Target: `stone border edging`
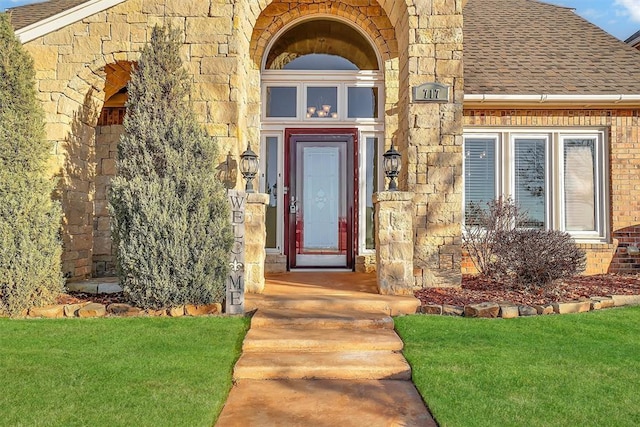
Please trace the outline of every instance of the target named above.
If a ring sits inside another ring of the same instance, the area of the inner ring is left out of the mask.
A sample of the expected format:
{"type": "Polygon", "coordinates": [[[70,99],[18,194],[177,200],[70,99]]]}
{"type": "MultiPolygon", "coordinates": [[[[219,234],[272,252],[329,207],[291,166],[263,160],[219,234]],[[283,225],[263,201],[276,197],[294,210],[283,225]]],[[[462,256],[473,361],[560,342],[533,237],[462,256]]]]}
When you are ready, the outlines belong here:
{"type": "Polygon", "coordinates": [[[62,304],[39,307],[32,307],[21,317],[26,318],[84,318],[109,317],[172,317],[193,316],[222,315],[222,305],[218,303],[206,305],[187,305],[173,308],[156,310],[148,309],[142,309],[123,303],[114,303],[106,305],[97,303],[86,302],[75,304],[62,304]]]}
{"type": "Polygon", "coordinates": [[[597,296],[577,301],[528,306],[515,304],[507,302],[502,303],[488,302],[467,305],[463,307],[445,304],[429,304],[421,305],[418,309],[418,313],[422,314],[490,318],[511,318],[553,314],[559,314],[580,313],[608,308],[632,305],[640,305],[640,295],[611,295],[609,296],[597,296]]]}

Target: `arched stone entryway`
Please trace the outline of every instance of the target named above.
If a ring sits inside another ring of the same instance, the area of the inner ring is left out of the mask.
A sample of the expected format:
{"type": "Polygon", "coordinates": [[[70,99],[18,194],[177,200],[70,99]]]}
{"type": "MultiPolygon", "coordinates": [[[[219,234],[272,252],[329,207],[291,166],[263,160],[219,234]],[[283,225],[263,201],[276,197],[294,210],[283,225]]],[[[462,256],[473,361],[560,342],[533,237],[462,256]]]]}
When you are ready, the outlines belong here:
{"type": "Polygon", "coordinates": [[[462,52],[462,0],[452,0],[432,2],[395,1],[339,2],[318,1],[299,3],[275,0],[262,3],[260,7],[245,8],[238,42],[239,50],[247,49],[252,54],[238,65],[246,95],[246,104],[240,107],[246,114],[247,138],[253,141],[259,140],[260,116],[261,106],[258,92],[248,89],[259,84],[262,59],[269,43],[278,31],[291,22],[305,17],[337,15],[349,19],[372,38],[378,51],[384,56],[384,65],[386,97],[385,112],[385,147],[389,147],[393,139],[403,156],[403,168],[400,178],[400,188],[414,193],[415,232],[414,241],[414,273],[416,286],[436,286],[457,285],[460,281],[461,240],[462,158],[462,111],[463,89],[462,52]],[[411,88],[428,82],[437,82],[450,87],[449,100],[443,103],[413,103],[411,88]],[[367,8],[377,13],[369,17],[366,12],[367,8]]]}
{"type": "Polygon", "coordinates": [[[385,86],[385,147],[394,140],[403,155],[403,169],[399,187],[415,193],[415,273],[417,285],[455,284],[459,281],[462,143],[462,0],[415,1],[411,0],[347,0],[338,2],[318,0],[300,2],[237,0],[221,3],[217,1],[189,2],[170,0],[151,2],[127,0],[45,34],[26,43],[35,60],[39,94],[45,108],[47,138],[53,145],[51,171],[62,178],[58,194],[65,208],[63,235],[65,250],[63,262],[66,276],[78,278],[89,276],[92,270],[96,163],[95,129],[107,95],[105,84],[107,64],[136,60],[154,24],[171,23],[184,34],[182,54],[186,69],[193,77],[192,105],[206,130],[218,139],[221,157],[237,158],[249,143],[257,145],[260,138],[261,117],[260,86],[260,62],[270,34],[301,17],[334,16],[349,20],[369,37],[382,57],[385,86]],[[417,103],[412,101],[411,88],[426,82],[437,82],[451,86],[449,101],[444,103],[417,103]]]}

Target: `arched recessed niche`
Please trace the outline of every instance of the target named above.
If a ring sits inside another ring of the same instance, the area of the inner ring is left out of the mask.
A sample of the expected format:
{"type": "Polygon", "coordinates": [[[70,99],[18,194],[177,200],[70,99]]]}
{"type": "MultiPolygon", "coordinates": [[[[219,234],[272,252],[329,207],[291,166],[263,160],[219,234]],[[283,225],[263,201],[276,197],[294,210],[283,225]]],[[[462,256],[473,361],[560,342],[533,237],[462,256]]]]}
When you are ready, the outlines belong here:
{"type": "Polygon", "coordinates": [[[319,19],[302,22],[285,31],[272,46],[266,58],[265,70],[378,70],[379,66],[376,54],[369,41],[359,32],[345,23],[336,20],[326,19],[319,19]]]}

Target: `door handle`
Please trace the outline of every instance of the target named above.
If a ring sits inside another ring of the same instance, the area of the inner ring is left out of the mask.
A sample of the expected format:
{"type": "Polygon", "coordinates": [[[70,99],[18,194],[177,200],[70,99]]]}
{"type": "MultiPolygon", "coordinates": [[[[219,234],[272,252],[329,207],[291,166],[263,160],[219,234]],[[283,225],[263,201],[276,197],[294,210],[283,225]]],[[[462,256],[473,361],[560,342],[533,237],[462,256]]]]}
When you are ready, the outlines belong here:
{"type": "Polygon", "coordinates": [[[296,214],[298,211],[298,202],[293,195],[290,200],[289,209],[289,213],[292,214],[296,214]]]}

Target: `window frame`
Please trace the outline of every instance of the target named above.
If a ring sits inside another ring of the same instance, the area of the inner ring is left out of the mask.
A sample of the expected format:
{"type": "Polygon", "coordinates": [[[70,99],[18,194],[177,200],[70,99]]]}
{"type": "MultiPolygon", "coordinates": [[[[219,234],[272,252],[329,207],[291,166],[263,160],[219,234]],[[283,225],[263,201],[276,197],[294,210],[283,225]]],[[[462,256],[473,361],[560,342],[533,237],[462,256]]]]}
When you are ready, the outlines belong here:
{"type": "Polygon", "coordinates": [[[496,195],[510,196],[515,201],[515,141],[519,139],[546,139],[545,159],[545,229],[553,229],[567,232],[579,243],[606,243],[610,241],[609,221],[608,214],[610,208],[609,179],[610,168],[609,159],[609,144],[606,129],[597,127],[583,128],[541,128],[466,128],[463,134],[463,169],[462,222],[465,218],[466,200],[465,148],[467,139],[496,138],[496,178],[497,184],[496,195]],[[595,230],[585,231],[572,231],[566,229],[565,218],[564,174],[564,140],[575,139],[595,139],[594,153],[595,195],[595,230]]]}
{"type": "Polygon", "coordinates": [[[568,139],[594,139],[594,199],[594,230],[578,230],[566,231],[576,238],[584,238],[588,239],[604,235],[603,225],[607,216],[608,208],[604,209],[602,201],[604,199],[608,200],[608,194],[605,193],[608,186],[604,186],[608,170],[604,170],[600,165],[603,164],[608,165],[608,158],[604,164],[606,151],[603,143],[601,143],[597,133],[563,133],[559,138],[558,150],[559,154],[558,159],[559,179],[561,183],[559,195],[560,199],[560,210],[559,214],[562,230],[566,230],[566,204],[564,188],[565,171],[564,156],[565,141],[568,139]]]}
{"type": "Polygon", "coordinates": [[[262,108],[262,112],[263,120],[280,121],[286,120],[291,121],[300,120],[300,116],[302,97],[300,91],[301,89],[298,84],[293,83],[279,82],[273,82],[269,84],[264,86],[261,95],[261,105],[265,107],[262,108]],[[283,117],[279,116],[275,117],[267,117],[268,93],[268,89],[273,87],[286,87],[284,88],[293,87],[296,89],[296,107],[295,111],[296,113],[295,117],[283,117]]]}
{"type": "Polygon", "coordinates": [[[314,123],[332,123],[343,119],[343,103],[341,102],[345,95],[343,85],[332,82],[315,82],[311,83],[302,83],[303,97],[303,104],[298,108],[304,110],[298,112],[303,121],[314,123]],[[318,117],[306,117],[307,110],[309,106],[308,95],[308,90],[311,88],[315,88],[336,89],[336,105],[333,107],[337,108],[337,117],[328,117],[324,118],[318,117]]]}
{"type": "Polygon", "coordinates": [[[385,184],[381,153],[384,153],[384,132],[364,131],[359,134],[360,141],[359,154],[359,197],[360,215],[358,227],[358,242],[359,254],[364,255],[371,254],[375,254],[375,233],[374,236],[374,248],[369,250],[366,246],[366,201],[366,188],[367,184],[366,180],[367,160],[367,140],[370,138],[377,138],[377,145],[378,155],[373,158],[377,165],[377,176],[374,182],[377,186],[374,185],[373,194],[382,190],[385,184]]]}
{"type": "Polygon", "coordinates": [[[324,123],[352,125],[364,125],[375,124],[384,122],[384,102],[385,98],[384,75],[378,71],[335,71],[320,73],[313,71],[304,71],[298,72],[290,71],[272,70],[262,72],[261,95],[262,107],[261,116],[261,121],[266,125],[284,123],[298,123],[304,126],[324,123]],[[307,119],[307,90],[311,87],[337,87],[337,99],[338,117],[322,118],[312,117],[307,119]],[[267,99],[267,90],[271,87],[297,87],[297,104],[296,117],[267,117],[266,111],[267,99]],[[348,87],[367,88],[376,88],[378,93],[377,118],[348,117],[348,87]]]}
{"type": "MultiPolygon", "coordinates": [[[[490,133],[474,133],[468,138],[473,139],[494,139],[494,148],[495,158],[494,169],[495,173],[494,180],[494,192],[496,196],[502,193],[502,187],[500,178],[499,167],[501,160],[501,153],[500,149],[501,141],[501,135],[495,131],[490,133]]],[[[465,159],[466,159],[465,143],[468,136],[465,132],[463,139],[463,150],[462,173],[463,180],[462,181],[462,223],[464,224],[466,216],[466,163],[465,159]]]]}
{"type": "Polygon", "coordinates": [[[508,161],[509,167],[509,175],[507,176],[509,192],[513,200],[517,203],[516,194],[516,140],[526,139],[533,140],[544,140],[545,148],[545,157],[544,166],[545,164],[544,179],[545,196],[544,227],[541,229],[551,229],[553,204],[551,194],[553,193],[552,178],[552,173],[553,165],[551,153],[551,142],[552,136],[548,133],[526,133],[512,132],[510,135],[510,140],[507,148],[509,153],[509,157],[508,161]]]}
{"type": "MultiPolygon", "coordinates": [[[[276,180],[277,188],[281,189],[277,196],[276,215],[276,247],[272,248],[266,247],[266,240],[265,243],[265,249],[267,253],[276,254],[281,254],[283,250],[284,205],[286,201],[284,197],[284,178],[283,173],[284,163],[283,136],[281,132],[274,131],[272,132],[266,131],[261,134],[260,159],[267,159],[267,138],[276,138],[277,150],[277,163],[276,168],[277,178],[276,180]]],[[[266,162],[261,162],[259,173],[259,191],[264,194],[266,193],[266,162]]]]}

